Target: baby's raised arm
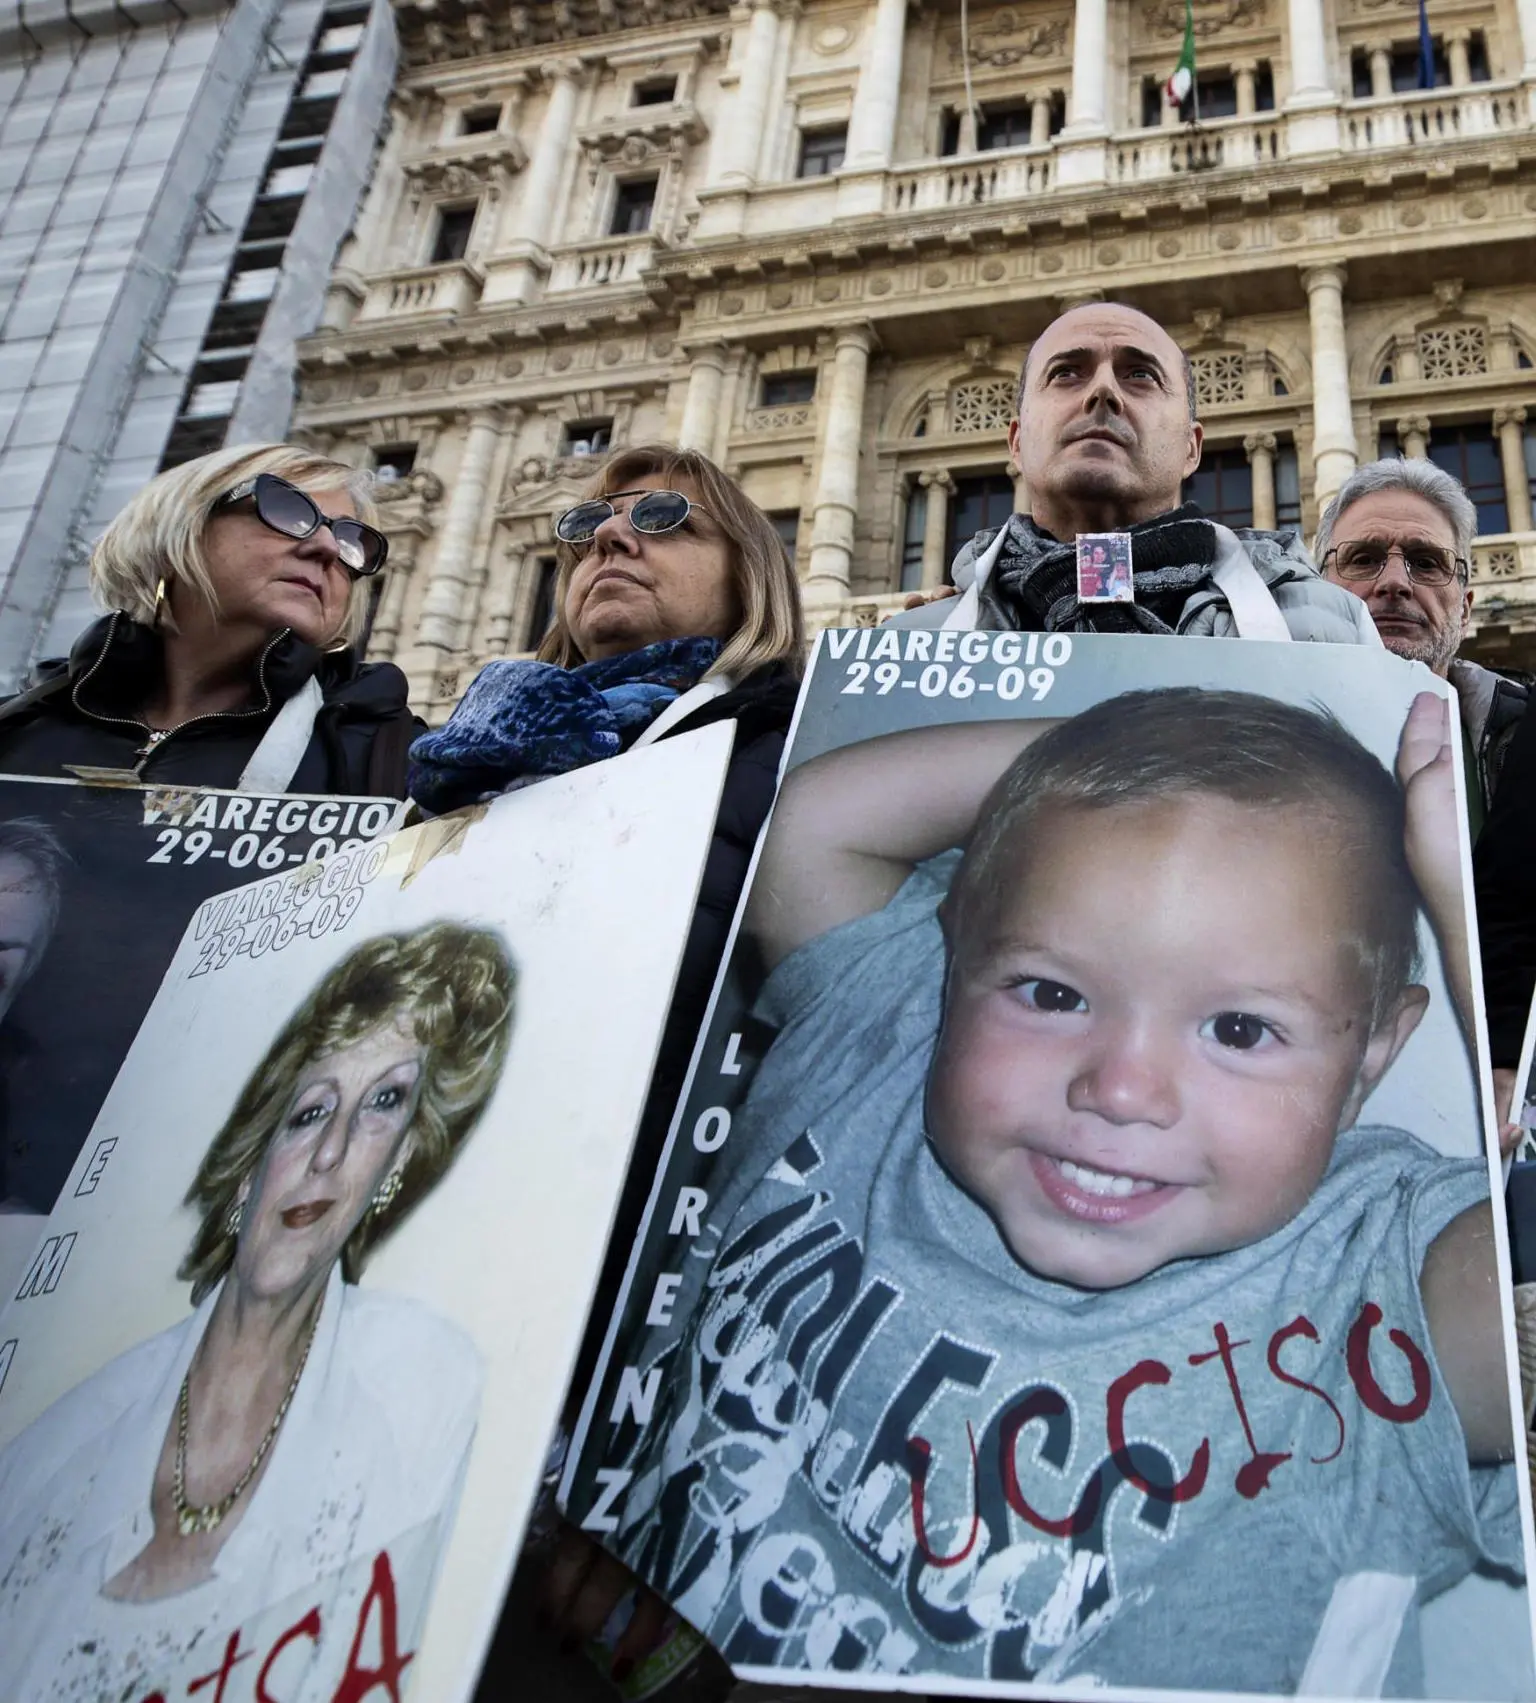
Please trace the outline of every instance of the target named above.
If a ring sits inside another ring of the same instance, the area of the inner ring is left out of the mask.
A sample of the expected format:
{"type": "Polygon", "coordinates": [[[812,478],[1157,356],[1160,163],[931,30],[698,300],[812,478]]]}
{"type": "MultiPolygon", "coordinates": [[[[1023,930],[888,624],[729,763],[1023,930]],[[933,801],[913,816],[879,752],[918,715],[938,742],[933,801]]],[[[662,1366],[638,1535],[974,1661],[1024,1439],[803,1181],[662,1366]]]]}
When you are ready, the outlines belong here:
{"type": "Polygon", "coordinates": [[[1466,1439],[1469,1459],[1476,1464],[1508,1460],[1513,1453],[1508,1379],[1491,1208],[1484,1202],[1463,1211],[1433,1240],[1420,1277],[1420,1289],[1437,1362],[1449,1389],[1466,1439]]]}
{"type": "Polygon", "coordinates": [[[771,967],[804,942],[887,904],[917,863],[967,840],[987,792],[1021,751],[1056,723],[1045,719],[977,723],[911,730],[842,748],[807,762],[787,779],[779,797],[754,884],[746,921],[771,967]]]}
{"type": "Polygon", "coordinates": [[[1423,897],[1428,918],[1440,945],[1446,977],[1470,1052],[1475,1034],[1470,955],[1463,887],[1451,737],[1451,705],[1431,693],[1419,692],[1410,708],[1399,742],[1396,773],[1404,790],[1406,821],[1405,834],[1408,862],[1423,897]]]}

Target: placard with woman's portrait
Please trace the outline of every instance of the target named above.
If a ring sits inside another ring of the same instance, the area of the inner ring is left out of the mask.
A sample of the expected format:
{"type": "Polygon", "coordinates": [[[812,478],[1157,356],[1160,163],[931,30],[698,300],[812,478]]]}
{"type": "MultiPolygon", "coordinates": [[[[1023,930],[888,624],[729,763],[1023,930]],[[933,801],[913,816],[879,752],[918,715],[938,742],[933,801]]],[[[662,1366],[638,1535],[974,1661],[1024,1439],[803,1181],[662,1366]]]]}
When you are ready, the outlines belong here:
{"type": "Polygon", "coordinates": [[[0,1322],[0,1700],[220,1698],[320,1703],[369,1695],[450,1701],[470,1691],[543,1468],[658,1043],[711,829],[732,729],[720,725],[301,866],[201,904],[0,1322]]]}

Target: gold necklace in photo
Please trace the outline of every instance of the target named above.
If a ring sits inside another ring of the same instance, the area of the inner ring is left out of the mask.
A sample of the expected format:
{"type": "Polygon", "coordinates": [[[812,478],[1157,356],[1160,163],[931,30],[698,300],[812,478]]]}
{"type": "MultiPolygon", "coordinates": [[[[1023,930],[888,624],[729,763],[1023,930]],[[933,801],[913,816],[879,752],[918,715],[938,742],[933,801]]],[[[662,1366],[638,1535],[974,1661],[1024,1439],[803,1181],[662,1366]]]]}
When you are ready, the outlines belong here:
{"type": "Polygon", "coordinates": [[[184,1538],[217,1529],[250,1484],[270,1449],[296,1392],[316,1330],[320,1311],[317,1306],[298,1363],[284,1396],[251,1461],[229,1493],[216,1503],[198,1506],[190,1505],[186,1499],[185,1482],[189,1408],[190,1364],[180,1386],[177,1411],[177,1440],[173,1479],[173,1503],[179,1535],[184,1538]]]}

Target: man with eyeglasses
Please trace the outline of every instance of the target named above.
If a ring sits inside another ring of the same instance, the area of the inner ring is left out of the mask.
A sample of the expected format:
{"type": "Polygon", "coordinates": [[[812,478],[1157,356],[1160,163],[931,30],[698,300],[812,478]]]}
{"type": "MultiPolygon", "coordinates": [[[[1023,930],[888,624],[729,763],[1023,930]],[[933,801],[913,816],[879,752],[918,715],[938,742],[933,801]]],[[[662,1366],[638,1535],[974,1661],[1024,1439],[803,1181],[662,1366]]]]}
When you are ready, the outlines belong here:
{"type": "Polygon", "coordinates": [[[1476,511],[1459,481],[1430,461],[1389,458],[1360,467],[1322,514],[1314,554],[1326,577],[1364,601],[1385,647],[1403,658],[1422,662],[1455,687],[1459,699],[1468,782],[1468,807],[1474,840],[1480,832],[1500,776],[1507,750],[1529,700],[1526,686],[1458,656],[1474,597],[1468,585],[1471,542],[1477,527],[1476,511]]]}

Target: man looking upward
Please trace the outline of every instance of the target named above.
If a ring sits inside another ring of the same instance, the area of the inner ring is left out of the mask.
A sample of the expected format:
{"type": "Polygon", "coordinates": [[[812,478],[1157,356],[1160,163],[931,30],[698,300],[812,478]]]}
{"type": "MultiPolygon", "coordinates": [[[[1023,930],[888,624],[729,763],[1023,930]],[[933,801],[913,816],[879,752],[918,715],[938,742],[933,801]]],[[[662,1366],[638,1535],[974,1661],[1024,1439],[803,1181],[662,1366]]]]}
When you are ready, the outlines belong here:
{"type": "Polygon", "coordinates": [[[1294,637],[1374,643],[1365,613],[1320,578],[1294,535],[1246,530],[1228,545],[1198,508],[1181,500],[1182,483],[1198,467],[1203,439],[1188,360],[1169,334],[1147,314],[1122,303],[1093,303],[1072,308],[1051,322],[1031,347],[1022,371],[1007,443],[1029,489],[1031,514],[1013,516],[1001,534],[984,530],[963,547],[954,565],[955,585],[976,594],[957,607],[940,601],[893,618],[901,625],[965,624],[990,629],[1095,631],[1232,636],[1238,631],[1227,598],[1212,579],[1220,550],[1237,551],[1257,570],[1256,591],[1267,589],[1294,637]],[[1081,604],[1076,593],[1077,538],[1098,533],[1129,533],[1135,601],[1081,604]]]}

